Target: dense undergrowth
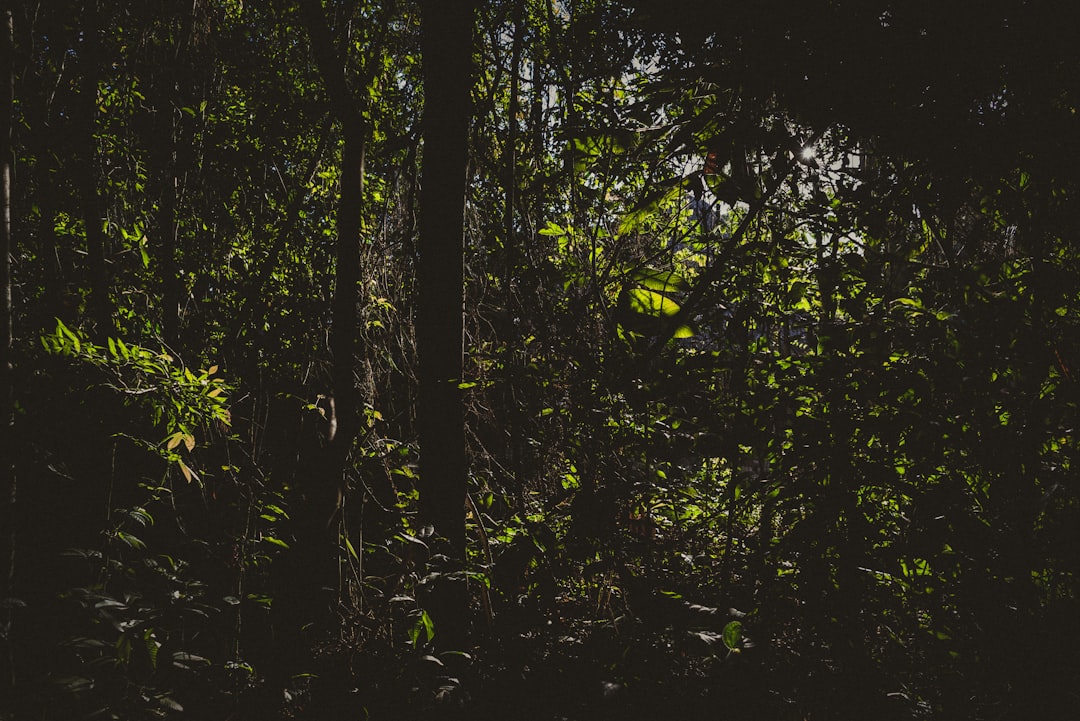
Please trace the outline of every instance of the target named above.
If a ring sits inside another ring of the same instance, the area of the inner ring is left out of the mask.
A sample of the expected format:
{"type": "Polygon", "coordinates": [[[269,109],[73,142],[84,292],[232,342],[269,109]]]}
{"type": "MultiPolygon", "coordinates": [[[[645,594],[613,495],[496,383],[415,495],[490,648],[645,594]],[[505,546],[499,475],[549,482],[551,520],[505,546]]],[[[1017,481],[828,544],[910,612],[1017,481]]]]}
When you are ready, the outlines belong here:
{"type": "Polygon", "coordinates": [[[422,62],[438,3],[197,0],[188,6],[103,0],[15,9],[9,72],[17,89],[11,109],[11,366],[1,479],[15,552],[0,571],[1,719],[568,719],[1069,719],[1080,705],[1080,488],[1076,481],[1080,283],[1075,240],[1080,59],[1071,25],[1054,11],[1008,1],[970,13],[935,3],[730,4],[513,0],[461,5],[476,15],[467,112],[466,191],[463,227],[422,213],[425,203],[459,207],[426,162],[451,156],[424,109],[445,98],[423,85],[439,71],[422,62]],[[462,306],[447,288],[464,292],[463,356],[429,353],[430,311],[462,306]],[[431,236],[463,266],[461,281],[417,274],[431,236]],[[461,414],[465,431],[444,456],[422,447],[461,414]],[[463,539],[441,531],[446,517],[464,527],[463,539]]]}

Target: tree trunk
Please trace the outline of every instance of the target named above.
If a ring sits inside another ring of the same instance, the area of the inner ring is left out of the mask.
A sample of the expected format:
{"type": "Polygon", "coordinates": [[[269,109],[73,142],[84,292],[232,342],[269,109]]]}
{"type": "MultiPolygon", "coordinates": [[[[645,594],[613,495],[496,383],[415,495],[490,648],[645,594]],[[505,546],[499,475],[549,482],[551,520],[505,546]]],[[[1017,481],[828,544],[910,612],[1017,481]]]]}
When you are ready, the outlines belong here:
{"type": "Polygon", "coordinates": [[[89,265],[90,313],[96,325],[96,336],[103,338],[113,333],[114,329],[108,297],[109,283],[106,260],[105,211],[97,186],[97,147],[94,129],[97,115],[99,33],[100,21],[97,0],[91,0],[86,4],[83,42],[80,61],[81,66],[82,144],[83,156],[78,173],[89,265]]]}
{"type": "MultiPolygon", "coordinates": [[[[509,101],[507,118],[508,122],[508,133],[505,157],[505,178],[504,219],[505,236],[504,245],[510,260],[512,274],[517,268],[512,265],[518,258],[514,227],[514,212],[517,180],[516,173],[516,149],[518,134],[518,116],[520,108],[520,89],[521,59],[524,43],[523,16],[525,0],[516,0],[513,9],[513,34],[510,69],[509,101]]],[[[513,277],[507,277],[507,286],[513,277]]]]}
{"type": "Polygon", "coordinates": [[[318,633],[325,631],[333,596],[325,591],[337,583],[339,519],[346,491],[346,470],[350,452],[360,429],[357,392],[354,378],[360,338],[359,287],[361,273],[360,252],[368,127],[345,82],[345,63],[335,50],[320,1],[304,0],[299,6],[319,71],[343,131],[340,192],[336,223],[337,232],[335,278],[329,342],[332,362],[330,403],[325,407],[327,422],[324,444],[298,489],[301,495],[293,509],[295,544],[283,558],[275,573],[279,586],[273,608],[277,652],[268,670],[269,686],[274,694],[288,684],[290,676],[312,662],[309,654],[312,638],[304,638],[300,630],[306,626],[318,633]]]}
{"type": "Polygon", "coordinates": [[[160,101],[156,110],[155,122],[156,136],[154,143],[154,155],[160,187],[160,197],[156,220],[157,229],[156,238],[162,283],[162,339],[173,352],[180,353],[180,324],[183,282],[179,275],[179,267],[177,261],[178,243],[176,156],[176,124],[173,115],[171,83],[167,81],[159,93],[160,101]]]}
{"type": "Polygon", "coordinates": [[[11,642],[12,608],[16,534],[15,525],[16,482],[13,465],[14,440],[13,435],[14,412],[13,391],[13,350],[11,260],[13,248],[11,236],[11,208],[13,151],[12,144],[14,73],[13,11],[10,2],[5,1],[0,16],[0,83],[4,84],[0,97],[0,698],[6,699],[0,707],[0,716],[5,716],[10,709],[3,707],[14,700],[14,660],[11,642]]]}
{"type": "Polygon", "coordinates": [[[332,625],[331,609],[336,597],[339,532],[339,518],[346,491],[346,470],[350,452],[359,430],[354,371],[359,342],[358,283],[360,272],[359,245],[367,127],[345,123],[341,187],[337,221],[337,260],[330,340],[332,360],[332,401],[327,409],[326,440],[299,487],[301,497],[293,509],[295,544],[282,559],[282,566],[275,570],[279,586],[273,608],[277,652],[268,673],[271,687],[275,692],[286,687],[292,674],[312,671],[311,644],[332,625]],[[310,636],[303,635],[301,629],[308,628],[310,636]]]}
{"type": "MultiPolygon", "coordinates": [[[[463,372],[464,238],[468,122],[470,117],[471,64],[474,4],[424,0],[422,7],[422,43],[425,107],[422,127],[424,140],[417,278],[418,290],[416,336],[419,359],[418,425],[421,454],[421,515],[438,537],[445,538],[452,571],[462,568],[465,560],[465,506],[467,469],[461,384],[463,372]]],[[[444,648],[460,648],[466,637],[466,593],[464,583],[444,581],[436,587],[427,605],[436,625],[437,642],[444,648]]]]}
{"type": "Polygon", "coordinates": [[[345,470],[349,454],[360,428],[355,373],[360,338],[359,287],[361,274],[360,251],[365,175],[365,161],[368,127],[345,81],[345,61],[336,51],[321,3],[316,0],[304,0],[300,8],[317,64],[343,132],[340,195],[336,222],[337,230],[335,281],[329,342],[332,362],[331,377],[331,402],[328,409],[328,426],[323,451],[304,490],[304,507],[299,509],[298,540],[303,547],[298,554],[330,552],[332,558],[338,540],[336,523],[346,489],[345,470]]]}

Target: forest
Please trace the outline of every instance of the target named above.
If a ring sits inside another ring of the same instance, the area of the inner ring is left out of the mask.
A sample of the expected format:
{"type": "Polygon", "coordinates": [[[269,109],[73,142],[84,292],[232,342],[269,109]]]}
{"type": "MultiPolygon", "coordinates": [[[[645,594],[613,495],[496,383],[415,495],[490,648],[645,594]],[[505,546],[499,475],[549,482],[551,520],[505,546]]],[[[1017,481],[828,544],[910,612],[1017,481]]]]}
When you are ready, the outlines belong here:
{"type": "Polygon", "coordinates": [[[1080,17],[1064,3],[1031,1],[711,0],[2,0],[0,21],[0,721],[515,719],[530,721],[679,718],[742,721],[1074,719],[1080,706],[1080,385],[1080,17]]]}

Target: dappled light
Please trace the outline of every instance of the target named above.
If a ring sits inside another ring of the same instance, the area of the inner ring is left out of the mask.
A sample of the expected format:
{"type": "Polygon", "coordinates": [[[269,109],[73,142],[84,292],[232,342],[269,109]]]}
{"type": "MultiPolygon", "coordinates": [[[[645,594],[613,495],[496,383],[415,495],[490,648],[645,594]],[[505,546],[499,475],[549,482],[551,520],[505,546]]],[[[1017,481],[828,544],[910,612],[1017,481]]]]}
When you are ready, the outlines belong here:
{"type": "Polygon", "coordinates": [[[760,3],[546,0],[193,0],[6,3],[0,14],[0,402],[0,721],[122,719],[361,721],[365,719],[725,719],[735,721],[854,719],[1065,720],[1080,708],[1080,455],[1075,429],[1080,401],[1080,165],[1080,50],[1072,17],[1052,5],[1009,0],[984,6],[854,0],[760,3]]]}

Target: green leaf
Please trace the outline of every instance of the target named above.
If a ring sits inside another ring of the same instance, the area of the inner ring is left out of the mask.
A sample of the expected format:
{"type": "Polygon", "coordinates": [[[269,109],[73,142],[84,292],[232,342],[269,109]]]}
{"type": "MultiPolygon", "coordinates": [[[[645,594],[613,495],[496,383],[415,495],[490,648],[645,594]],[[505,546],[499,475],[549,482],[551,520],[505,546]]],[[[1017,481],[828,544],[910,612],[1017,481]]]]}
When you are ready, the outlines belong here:
{"type": "Polygon", "coordinates": [[[407,533],[403,532],[395,535],[396,539],[410,543],[417,544],[425,548],[425,550],[428,546],[423,540],[407,533]]]}
{"type": "Polygon", "coordinates": [[[680,309],[680,305],[661,293],[643,288],[631,288],[626,290],[630,306],[633,311],[643,314],[655,316],[671,316],[677,314],[680,309]]]}
{"type": "Polygon", "coordinates": [[[426,611],[422,611],[420,619],[428,642],[429,642],[434,638],[435,632],[435,626],[434,622],[426,611]]]}
{"type": "Polygon", "coordinates": [[[71,341],[73,348],[76,353],[80,352],[81,346],[80,341],[76,334],[71,331],[63,322],[57,319],[57,335],[61,338],[65,336],[71,341]]]}
{"type": "Polygon", "coordinates": [[[739,621],[732,621],[725,625],[722,633],[725,646],[732,651],[739,651],[743,639],[742,628],[742,623],[739,621]]]}
{"type": "Polygon", "coordinates": [[[642,286],[648,289],[666,293],[684,290],[689,286],[685,277],[673,270],[663,270],[645,267],[636,269],[631,277],[642,286]]]}
{"type": "Polygon", "coordinates": [[[410,641],[414,647],[419,645],[421,635],[425,636],[425,642],[429,642],[434,638],[435,632],[435,626],[434,622],[425,610],[421,610],[415,623],[409,631],[410,641]]]}
{"type": "Polygon", "coordinates": [[[567,231],[557,224],[552,221],[548,221],[547,225],[539,231],[539,234],[547,236],[560,236],[565,235],[567,231]]]}
{"type": "Polygon", "coordinates": [[[158,699],[161,706],[170,710],[177,712],[183,712],[183,706],[170,697],[164,696],[158,699]]]}
{"type": "Polygon", "coordinates": [[[144,632],[143,636],[144,644],[150,659],[152,668],[157,668],[157,662],[158,652],[162,644],[156,640],[153,628],[147,628],[144,632]]]}
{"type": "Polygon", "coordinates": [[[137,507],[128,511],[128,517],[140,525],[145,526],[151,526],[154,524],[154,520],[150,513],[141,507],[137,507]]]}
{"type": "Polygon", "coordinates": [[[904,297],[894,299],[893,303],[905,306],[913,309],[919,311],[925,310],[923,303],[916,299],[904,297]]]}
{"type": "Polygon", "coordinates": [[[116,534],[117,538],[131,548],[138,550],[145,549],[146,547],[145,543],[137,537],[131,534],[121,531],[117,531],[116,534]]]}

